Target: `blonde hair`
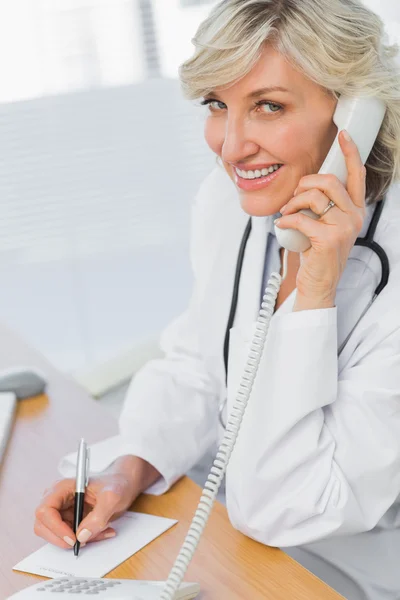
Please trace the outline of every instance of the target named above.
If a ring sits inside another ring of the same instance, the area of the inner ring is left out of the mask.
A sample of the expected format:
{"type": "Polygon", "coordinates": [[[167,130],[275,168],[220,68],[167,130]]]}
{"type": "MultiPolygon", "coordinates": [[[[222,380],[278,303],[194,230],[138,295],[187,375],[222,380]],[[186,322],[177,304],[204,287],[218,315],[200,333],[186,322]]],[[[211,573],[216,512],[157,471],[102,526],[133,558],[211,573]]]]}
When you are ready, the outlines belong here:
{"type": "Polygon", "coordinates": [[[265,43],[269,42],[299,71],[338,99],[341,94],[348,96],[373,96],[381,99],[387,104],[387,112],[378,136],[367,162],[367,197],[370,204],[382,198],[391,184],[400,178],[400,72],[396,57],[400,47],[387,44],[382,20],[358,0],[223,0],[213,8],[208,18],[201,23],[192,41],[195,47],[195,54],[181,65],[179,72],[183,94],[187,99],[194,100],[218,88],[227,88],[249,73],[259,59],[265,43]]]}

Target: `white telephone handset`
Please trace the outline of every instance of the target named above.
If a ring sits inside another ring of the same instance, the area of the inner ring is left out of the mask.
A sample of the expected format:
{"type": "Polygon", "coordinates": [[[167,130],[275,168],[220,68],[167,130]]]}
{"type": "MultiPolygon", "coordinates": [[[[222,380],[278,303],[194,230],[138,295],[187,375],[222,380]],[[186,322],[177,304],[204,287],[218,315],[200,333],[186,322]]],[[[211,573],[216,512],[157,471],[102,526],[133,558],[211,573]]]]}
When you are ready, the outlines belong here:
{"type": "MultiPolygon", "coordinates": [[[[229,416],[224,437],[219,446],[218,451],[206,483],[196,512],[184,542],[167,580],[164,585],[160,582],[144,582],[123,580],[80,578],[65,578],[40,583],[35,586],[17,593],[13,598],[29,599],[34,596],[30,593],[35,589],[34,597],[38,600],[48,597],[49,590],[57,595],[57,591],[62,592],[64,598],[71,593],[94,593],[118,600],[127,600],[134,597],[143,600],[188,600],[197,596],[200,587],[196,584],[181,583],[205,527],[235,444],[250,393],[257,371],[280,286],[286,274],[286,262],[287,252],[285,252],[283,277],[277,273],[272,274],[264,294],[262,306],[257,320],[255,337],[250,346],[249,356],[236,398],[229,416]]],[[[385,104],[374,98],[350,98],[340,97],[334,116],[334,121],[339,130],[346,129],[358,146],[363,163],[367,160],[382,123],[386,111],[385,104]]],[[[345,185],[347,178],[347,172],[344,157],[336,137],[332,147],[319,173],[334,173],[345,185]]],[[[281,245],[290,251],[302,252],[311,246],[307,237],[297,231],[276,229],[276,236],[281,245]]],[[[320,218],[309,210],[301,210],[313,218],[320,218]]]]}
{"type": "MultiPolygon", "coordinates": [[[[355,98],[340,96],[333,119],[338,128],[338,134],[342,129],[346,129],[358,147],[364,165],[371,151],[382,124],[386,109],[385,103],[372,97],[355,98]]],[[[345,186],[347,181],[347,172],[345,159],[339,144],[337,135],[329,152],[319,172],[321,174],[334,174],[345,186]]],[[[276,238],[282,247],[294,252],[303,252],[311,246],[309,239],[302,233],[296,230],[275,228],[276,238]]],[[[317,220],[320,217],[308,209],[299,211],[317,220]]]]}

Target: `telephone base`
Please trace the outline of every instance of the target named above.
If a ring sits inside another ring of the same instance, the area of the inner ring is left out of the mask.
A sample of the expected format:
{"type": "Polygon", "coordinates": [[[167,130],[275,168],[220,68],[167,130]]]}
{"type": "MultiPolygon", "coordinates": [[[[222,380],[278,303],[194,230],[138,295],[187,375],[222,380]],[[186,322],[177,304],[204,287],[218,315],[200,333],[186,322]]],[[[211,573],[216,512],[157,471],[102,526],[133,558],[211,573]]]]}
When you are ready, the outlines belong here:
{"type": "MultiPolygon", "coordinates": [[[[89,598],[104,598],[118,600],[159,600],[164,585],[164,581],[143,581],[123,579],[88,578],[64,577],[43,581],[18,592],[8,598],[15,600],[54,600],[71,596],[89,600],[89,598]]],[[[183,582],[176,594],[176,600],[192,600],[197,596],[200,590],[199,584],[183,582]]]]}

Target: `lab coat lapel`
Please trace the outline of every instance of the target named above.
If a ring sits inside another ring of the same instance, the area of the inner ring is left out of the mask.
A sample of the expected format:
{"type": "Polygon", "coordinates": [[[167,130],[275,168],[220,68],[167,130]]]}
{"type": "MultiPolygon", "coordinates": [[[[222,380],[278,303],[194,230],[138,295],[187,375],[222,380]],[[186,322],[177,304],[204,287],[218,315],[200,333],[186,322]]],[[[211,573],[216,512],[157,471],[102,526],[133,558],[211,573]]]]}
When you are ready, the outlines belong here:
{"type": "Polygon", "coordinates": [[[229,343],[227,409],[225,416],[231,412],[235,393],[238,387],[243,370],[248,349],[248,344],[254,334],[256,321],[260,305],[260,294],[264,269],[267,238],[269,234],[268,217],[252,217],[252,229],[247,244],[244,256],[238,293],[237,307],[233,326],[230,331],[229,343]]]}
{"type": "Polygon", "coordinates": [[[264,268],[266,247],[268,232],[268,217],[252,217],[252,229],[248,240],[243,262],[238,295],[237,311],[235,316],[234,327],[238,327],[242,329],[252,325],[257,318],[258,313],[260,306],[260,295],[264,268]]]}
{"type": "MultiPolygon", "coordinates": [[[[367,248],[353,246],[337,288],[335,301],[337,312],[338,350],[351,332],[360,318],[363,312],[373,297],[374,291],[380,281],[381,266],[377,255],[367,248]]],[[[343,368],[352,352],[352,345],[349,338],[339,357],[339,371],[343,368]]],[[[365,236],[375,209],[375,205],[369,205],[366,210],[366,216],[359,237],[365,236]]]]}
{"type": "MultiPolygon", "coordinates": [[[[369,302],[379,282],[381,267],[378,257],[370,249],[354,246],[350,253],[346,266],[338,285],[336,293],[335,304],[337,308],[337,315],[338,349],[351,331],[369,302]]],[[[274,315],[292,312],[296,297],[296,288],[285,300],[277,310],[274,315]]],[[[373,214],[375,205],[367,206],[367,213],[359,237],[365,236],[373,214]]],[[[346,345],[341,353],[339,361],[339,369],[345,364],[350,346],[346,345]]]]}

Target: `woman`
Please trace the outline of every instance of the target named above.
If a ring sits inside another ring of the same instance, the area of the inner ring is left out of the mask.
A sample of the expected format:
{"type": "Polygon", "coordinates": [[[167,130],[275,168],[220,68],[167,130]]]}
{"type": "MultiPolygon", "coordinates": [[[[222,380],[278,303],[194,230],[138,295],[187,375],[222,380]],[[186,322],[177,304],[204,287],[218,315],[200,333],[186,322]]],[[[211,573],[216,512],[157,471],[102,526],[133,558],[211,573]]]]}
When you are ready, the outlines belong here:
{"type": "MultiPolygon", "coordinates": [[[[167,329],[162,338],[163,359],[151,361],[133,379],[120,420],[120,435],[92,447],[92,468],[100,473],[88,485],[86,516],[76,536],[81,542],[96,541],[115,534],[109,523],[142,492],[162,494],[215,444],[219,434],[218,405],[227,396],[230,404],[236,390],[246,348],[260,304],[260,293],[271,270],[278,267],[282,252],[272,234],[275,215],[280,211],[279,227],[298,229],[310,238],[312,247],[300,256],[289,252],[288,274],[280,291],[259,373],[227,473],[226,486],[227,507],[233,526],[264,544],[281,547],[347,597],[366,600],[397,598],[400,586],[395,549],[400,550],[400,513],[397,502],[400,491],[400,376],[399,245],[400,105],[399,74],[394,61],[395,49],[382,44],[382,22],[357,0],[226,0],[215,7],[195,36],[196,54],[182,66],[180,74],[186,96],[207,105],[206,140],[221,163],[203,183],[194,205],[191,255],[196,283],[188,310],[167,329]],[[337,132],[332,119],[339,94],[376,96],[386,102],[387,114],[365,169],[355,143],[341,131],[339,138],[349,174],[346,188],[334,176],[317,174],[337,132]],[[365,234],[375,206],[386,195],[386,202],[375,237],[385,248],[391,264],[391,280],[349,338],[338,360],[337,351],[370,299],[380,277],[380,265],[370,250],[353,246],[357,237],[365,234]],[[223,347],[238,250],[250,214],[252,229],[244,258],[235,323],[230,333],[228,386],[225,381],[223,347]],[[295,212],[306,207],[323,216],[317,222],[295,212]],[[331,199],[334,207],[325,212],[331,199]]],[[[64,479],[47,490],[36,513],[35,533],[64,549],[76,541],[71,526],[74,479],[64,479]]]]}

